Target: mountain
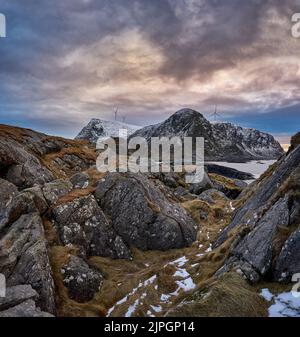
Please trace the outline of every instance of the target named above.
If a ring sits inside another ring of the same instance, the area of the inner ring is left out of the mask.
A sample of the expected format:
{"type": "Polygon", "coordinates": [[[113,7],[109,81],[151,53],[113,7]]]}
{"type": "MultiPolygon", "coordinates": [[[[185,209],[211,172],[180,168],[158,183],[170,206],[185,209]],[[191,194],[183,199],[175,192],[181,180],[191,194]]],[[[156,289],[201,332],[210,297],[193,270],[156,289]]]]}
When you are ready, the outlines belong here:
{"type": "Polygon", "coordinates": [[[136,131],[131,137],[139,136],[144,137],[149,141],[151,137],[173,136],[188,137],[205,137],[205,157],[207,161],[224,161],[239,162],[264,159],[267,160],[279,158],[284,152],[279,143],[275,140],[273,136],[254,129],[243,128],[229,123],[210,123],[203,115],[196,111],[189,109],[181,109],[165,121],[156,125],[148,126],[136,131]]]}
{"type": "Polygon", "coordinates": [[[92,119],[80,132],[75,139],[79,139],[88,140],[93,143],[96,143],[99,137],[111,137],[115,138],[119,137],[119,129],[126,129],[128,133],[128,136],[135,132],[140,127],[117,121],[109,121],[101,119],[92,119]]]}

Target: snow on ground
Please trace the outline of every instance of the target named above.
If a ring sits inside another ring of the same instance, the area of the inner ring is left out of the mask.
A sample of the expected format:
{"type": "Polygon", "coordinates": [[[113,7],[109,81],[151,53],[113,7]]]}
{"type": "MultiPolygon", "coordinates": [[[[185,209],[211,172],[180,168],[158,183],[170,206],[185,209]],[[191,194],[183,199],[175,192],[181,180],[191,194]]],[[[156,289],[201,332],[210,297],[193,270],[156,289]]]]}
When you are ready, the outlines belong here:
{"type": "Polygon", "coordinates": [[[119,137],[119,130],[126,129],[128,133],[128,137],[130,135],[140,128],[141,127],[137,126],[121,122],[117,121],[112,121],[104,120],[102,119],[99,123],[104,130],[106,136],[113,137],[119,137]]]}
{"type": "Polygon", "coordinates": [[[183,267],[188,261],[189,260],[185,257],[187,256],[183,256],[178,259],[168,263],[168,264],[164,266],[171,265],[176,266],[177,269],[173,276],[181,278],[180,280],[176,280],[175,283],[176,283],[178,287],[174,292],[167,294],[162,294],[160,298],[161,302],[165,302],[164,303],[168,302],[170,298],[174,296],[178,296],[180,290],[187,292],[196,288],[196,285],[188,271],[183,267]]]}
{"type": "MultiPolygon", "coordinates": [[[[240,171],[253,174],[256,180],[257,179],[273,164],[277,161],[275,160],[258,160],[260,161],[254,160],[256,161],[252,161],[245,163],[240,163],[220,162],[208,162],[208,164],[214,164],[231,168],[236,169],[240,171]]],[[[250,181],[246,181],[248,182],[252,182],[251,179],[250,181]]]]}
{"type": "Polygon", "coordinates": [[[265,298],[267,301],[272,303],[268,310],[269,312],[269,317],[300,317],[300,297],[295,297],[292,292],[287,292],[276,295],[273,295],[270,291],[266,288],[261,290],[261,296],[265,298]]]}
{"type": "MultiPolygon", "coordinates": [[[[141,288],[144,287],[145,287],[151,284],[155,281],[157,276],[155,275],[153,275],[153,276],[143,282],[140,282],[138,286],[135,288],[128,294],[120,300],[111,308],[110,309],[107,314],[107,317],[109,317],[116,307],[123,303],[124,303],[141,288]]],[[[127,313],[130,315],[135,311],[135,309],[139,303],[136,300],[133,305],[129,307],[127,313]]],[[[142,297],[139,299],[142,299],[143,298],[143,294],[142,297]]],[[[131,317],[129,316],[126,317],[131,317]]]]}

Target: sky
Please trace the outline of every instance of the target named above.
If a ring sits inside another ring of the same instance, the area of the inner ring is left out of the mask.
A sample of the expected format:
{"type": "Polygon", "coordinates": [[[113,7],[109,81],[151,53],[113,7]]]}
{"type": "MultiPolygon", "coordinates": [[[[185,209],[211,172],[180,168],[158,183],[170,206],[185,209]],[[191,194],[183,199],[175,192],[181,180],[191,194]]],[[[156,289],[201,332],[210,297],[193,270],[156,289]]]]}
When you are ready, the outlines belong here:
{"type": "Polygon", "coordinates": [[[300,12],[300,0],[82,0],[53,0],[49,1],[19,0],[0,0],[0,12],[6,16],[7,26],[7,38],[0,38],[0,123],[28,127],[51,134],[74,137],[91,118],[113,119],[113,112],[118,106],[120,118],[131,124],[142,125],[154,124],[167,118],[176,111],[184,107],[192,108],[209,117],[217,105],[221,120],[259,129],[273,134],[283,143],[288,143],[290,135],[300,130],[300,40],[291,35],[292,13],[300,12]]]}

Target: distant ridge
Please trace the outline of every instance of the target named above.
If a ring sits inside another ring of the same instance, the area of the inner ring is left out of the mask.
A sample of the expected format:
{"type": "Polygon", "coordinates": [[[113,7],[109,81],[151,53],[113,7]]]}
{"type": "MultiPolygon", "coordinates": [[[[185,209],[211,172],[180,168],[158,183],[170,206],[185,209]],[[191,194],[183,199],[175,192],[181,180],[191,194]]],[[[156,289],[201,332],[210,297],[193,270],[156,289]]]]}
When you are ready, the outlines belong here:
{"type": "Polygon", "coordinates": [[[134,133],[138,129],[141,127],[137,126],[117,121],[111,121],[100,119],[93,118],[80,132],[75,138],[80,139],[88,140],[95,143],[99,137],[105,136],[110,137],[119,137],[119,129],[126,129],[128,133],[128,136],[134,133]]]}
{"type": "Polygon", "coordinates": [[[181,109],[163,122],[155,125],[147,126],[135,132],[131,137],[138,136],[145,137],[149,142],[151,137],[171,136],[190,137],[205,137],[205,160],[222,161],[243,162],[251,160],[270,160],[277,159],[284,154],[284,151],[279,143],[272,135],[253,129],[244,128],[230,123],[211,123],[200,113],[191,109],[181,109]]]}

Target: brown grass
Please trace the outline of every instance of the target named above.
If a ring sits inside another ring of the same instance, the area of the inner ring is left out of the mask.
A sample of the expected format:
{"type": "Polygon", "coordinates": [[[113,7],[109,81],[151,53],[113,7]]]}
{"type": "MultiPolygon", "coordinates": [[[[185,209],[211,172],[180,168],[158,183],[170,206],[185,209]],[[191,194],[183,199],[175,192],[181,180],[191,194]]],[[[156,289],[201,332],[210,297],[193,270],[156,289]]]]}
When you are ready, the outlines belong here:
{"type": "Polygon", "coordinates": [[[202,289],[186,299],[190,303],[183,303],[168,313],[168,316],[193,317],[267,317],[267,312],[268,304],[241,276],[236,273],[227,273],[213,283],[205,289],[202,289]]]}
{"type": "Polygon", "coordinates": [[[50,251],[50,262],[52,267],[54,280],[56,285],[57,295],[58,316],[69,317],[100,317],[105,315],[105,309],[100,305],[94,299],[89,302],[85,303],[78,303],[72,300],[68,296],[68,289],[64,286],[61,272],[61,268],[69,261],[70,254],[75,256],[77,253],[76,249],[72,248],[65,247],[59,246],[53,246],[50,251]]]}

